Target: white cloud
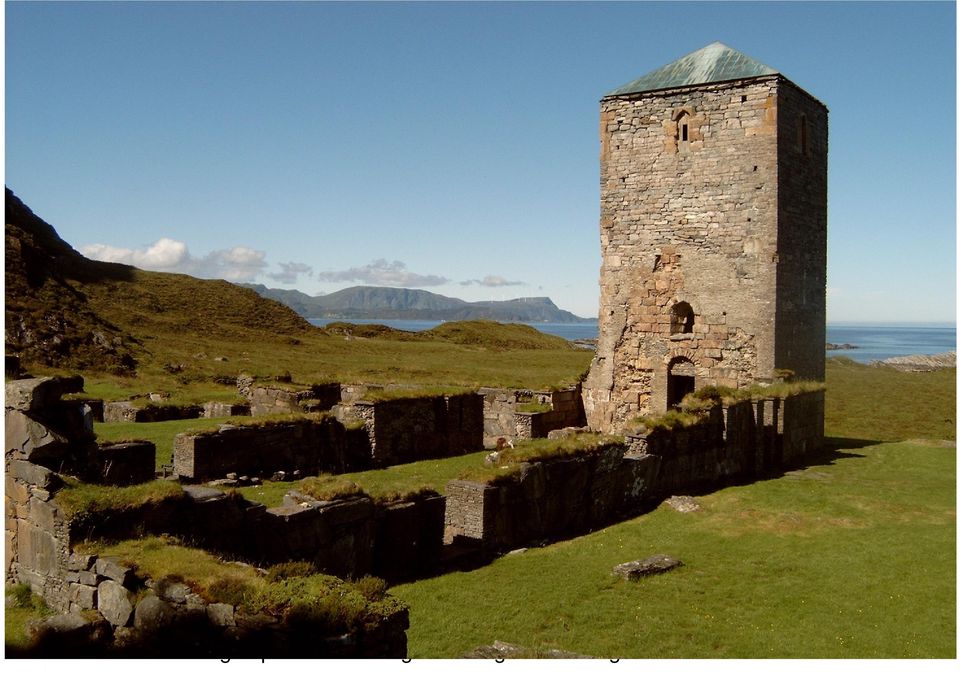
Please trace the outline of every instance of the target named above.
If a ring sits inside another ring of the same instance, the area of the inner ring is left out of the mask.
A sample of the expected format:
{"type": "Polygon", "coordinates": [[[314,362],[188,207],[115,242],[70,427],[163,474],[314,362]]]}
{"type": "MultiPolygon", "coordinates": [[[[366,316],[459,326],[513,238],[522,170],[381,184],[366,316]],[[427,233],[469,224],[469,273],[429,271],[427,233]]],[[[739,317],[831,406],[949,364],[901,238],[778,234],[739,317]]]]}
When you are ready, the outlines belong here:
{"type": "Polygon", "coordinates": [[[286,263],[280,263],[281,271],[275,273],[267,274],[269,278],[285,284],[294,284],[298,281],[301,274],[312,275],[313,271],[310,266],[302,263],[290,262],[286,263]]]}
{"type": "Polygon", "coordinates": [[[80,252],[91,259],[127,264],[148,270],[180,273],[209,278],[221,278],[236,282],[250,282],[266,268],[265,253],[242,246],[213,251],[202,257],[193,257],[185,243],[169,238],[162,238],[144,249],[122,248],[98,243],[80,247],[80,252]]]}
{"type": "Polygon", "coordinates": [[[422,287],[443,285],[451,281],[447,278],[434,275],[422,275],[407,270],[405,263],[397,260],[389,262],[385,259],[377,259],[362,267],[356,267],[341,271],[317,272],[316,276],[317,280],[332,282],[357,282],[367,284],[397,287],[422,287]]]}
{"type": "Polygon", "coordinates": [[[489,287],[500,287],[526,285],[526,283],[522,281],[512,281],[496,275],[487,275],[481,280],[473,279],[461,282],[461,286],[478,285],[489,287]]]}

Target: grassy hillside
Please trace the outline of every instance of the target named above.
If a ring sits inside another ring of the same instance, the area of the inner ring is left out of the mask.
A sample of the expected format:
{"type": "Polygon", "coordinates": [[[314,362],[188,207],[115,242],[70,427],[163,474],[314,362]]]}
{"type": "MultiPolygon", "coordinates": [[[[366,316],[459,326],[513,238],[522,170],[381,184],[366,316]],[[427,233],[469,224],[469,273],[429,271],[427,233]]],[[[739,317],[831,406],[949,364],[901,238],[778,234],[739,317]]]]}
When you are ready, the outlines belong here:
{"type": "Polygon", "coordinates": [[[159,273],[86,259],[58,237],[55,231],[8,191],[6,197],[6,345],[8,354],[19,354],[31,373],[82,372],[95,393],[114,399],[146,391],[168,391],[200,401],[227,397],[237,375],[244,371],[266,378],[287,374],[304,383],[325,380],[383,383],[399,382],[460,386],[500,385],[522,387],[546,387],[574,382],[590,361],[590,354],[557,337],[548,336],[524,325],[503,325],[482,321],[448,324],[418,335],[378,326],[332,325],[326,329],[315,328],[288,308],[251,290],[220,280],[202,280],[179,274],[159,273]]]}

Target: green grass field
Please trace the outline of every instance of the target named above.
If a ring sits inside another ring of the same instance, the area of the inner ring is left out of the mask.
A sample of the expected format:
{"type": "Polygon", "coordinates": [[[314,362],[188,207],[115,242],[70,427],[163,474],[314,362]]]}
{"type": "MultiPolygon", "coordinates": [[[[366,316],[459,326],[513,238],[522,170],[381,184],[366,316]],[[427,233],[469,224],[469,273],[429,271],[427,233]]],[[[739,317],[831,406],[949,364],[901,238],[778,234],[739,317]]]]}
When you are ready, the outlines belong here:
{"type": "MultiPolygon", "coordinates": [[[[956,657],[956,531],[955,370],[911,374],[864,366],[840,358],[827,361],[827,428],[831,446],[805,466],[781,476],[700,496],[701,511],[681,515],[664,505],[647,514],[580,537],[501,558],[481,568],[395,586],[389,591],[410,605],[409,656],[417,658],[457,657],[476,647],[501,640],[538,650],[553,648],[605,658],[947,658],[956,657]],[[685,563],[679,570],[628,584],[611,576],[613,565],[658,553],[673,554],[685,563]]],[[[435,460],[346,475],[370,493],[430,486],[442,492],[444,483],[480,462],[485,451],[445,460],[435,460]]],[[[198,425],[196,420],[153,424],[97,425],[102,438],[138,436],[171,446],[173,434],[198,425]]],[[[276,505],[293,483],[267,484],[242,490],[251,499],[276,505]]],[[[8,609],[7,636],[18,630],[9,619],[27,620],[28,608],[8,609]]]]}
{"type": "Polygon", "coordinates": [[[777,478],[723,490],[698,498],[702,510],[682,515],[663,504],[653,512],[575,539],[500,558],[489,566],[393,587],[390,592],[410,604],[409,655],[416,658],[457,657],[478,646],[500,640],[539,650],[558,649],[606,658],[950,658],[956,657],[956,527],[955,370],[913,374],[832,361],[828,363],[827,434],[833,437],[829,450],[806,466],[777,478]],[[610,575],[613,565],[658,553],[670,554],[685,562],[680,570],[629,584],[610,575]]]}

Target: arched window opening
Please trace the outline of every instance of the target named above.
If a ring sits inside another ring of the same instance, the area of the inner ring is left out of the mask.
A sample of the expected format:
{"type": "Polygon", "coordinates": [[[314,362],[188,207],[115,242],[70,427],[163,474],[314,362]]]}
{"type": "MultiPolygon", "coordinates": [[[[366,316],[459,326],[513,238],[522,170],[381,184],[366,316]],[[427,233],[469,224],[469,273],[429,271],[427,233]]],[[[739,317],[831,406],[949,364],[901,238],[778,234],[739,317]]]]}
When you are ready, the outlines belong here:
{"type": "Polygon", "coordinates": [[[678,142],[689,142],[689,114],[684,110],[677,118],[677,138],[678,142]]]}
{"type": "Polygon", "coordinates": [[[694,313],[692,307],[686,302],[679,302],[671,308],[671,334],[688,334],[693,332],[694,320],[694,313]]]}

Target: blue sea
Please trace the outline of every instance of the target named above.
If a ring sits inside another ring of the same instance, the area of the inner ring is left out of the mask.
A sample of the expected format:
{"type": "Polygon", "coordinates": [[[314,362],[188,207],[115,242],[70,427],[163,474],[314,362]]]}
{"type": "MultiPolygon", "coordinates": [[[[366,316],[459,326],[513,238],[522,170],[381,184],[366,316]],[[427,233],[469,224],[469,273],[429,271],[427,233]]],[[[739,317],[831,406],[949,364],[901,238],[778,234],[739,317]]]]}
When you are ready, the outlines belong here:
{"type": "Polygon", "coordinates": [[[956,350],[956,326],[942,323],[838,323],[827,323],[826,341],[835,344],[847,343],[858,347],[851,350],[827,351],[827,357],[844,356],[859,362],[868,362],[906,355],[932,355],[956,350]]]}
{"type": "MultiPolygon", "coordinates": [[[[943,323],[837,323],[828,323],[826,341],[837,344],[849,343],[857,349],[832,351],[827,352],[828,357],[844,356],[859,362],[868,362],[904,355],[925,354],[930,355],[956,350],[956,326],[943,323]]],[[[596,322],[583,323],[525,323],[545,333],[562,337],[569,340],[598,338],[598,326],[596,322]]],[[[345,321],[360,324],[383,324],[396,329],[411,331],[422,331],[438,326],[443,321],[431,320],[354,319],[345,321]]],[[[311,319],[310,323],[321,327],[338,319],[311,319]]]]}

